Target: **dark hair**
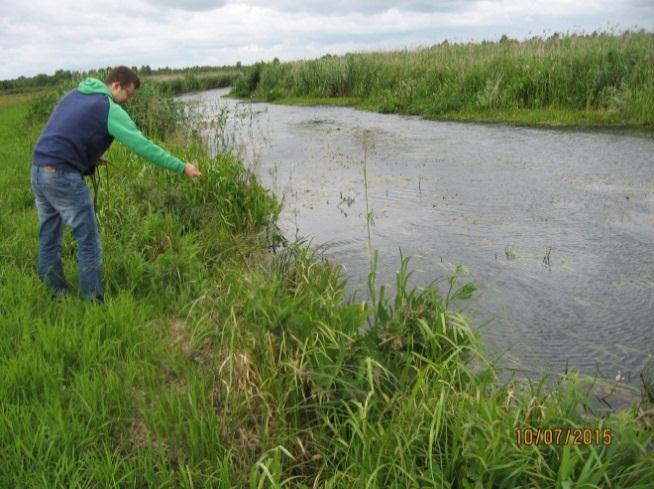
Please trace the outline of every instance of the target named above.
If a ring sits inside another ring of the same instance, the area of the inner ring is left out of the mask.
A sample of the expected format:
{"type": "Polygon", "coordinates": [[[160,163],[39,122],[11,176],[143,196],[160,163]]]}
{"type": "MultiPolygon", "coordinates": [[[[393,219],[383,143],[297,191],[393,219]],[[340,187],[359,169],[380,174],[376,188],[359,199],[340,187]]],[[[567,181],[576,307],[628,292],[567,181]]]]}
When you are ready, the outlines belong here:
{"type": "Polygon", "coordinates": [[[123,88],[127,87],[132,83],[137,90],[140,86],[140,81],[136,73],[131,69],[125,66],[118,66],[111,71],[105,80],[105,84],[109,85],[115,82],[119,82],[120,86],[123,88]]]}

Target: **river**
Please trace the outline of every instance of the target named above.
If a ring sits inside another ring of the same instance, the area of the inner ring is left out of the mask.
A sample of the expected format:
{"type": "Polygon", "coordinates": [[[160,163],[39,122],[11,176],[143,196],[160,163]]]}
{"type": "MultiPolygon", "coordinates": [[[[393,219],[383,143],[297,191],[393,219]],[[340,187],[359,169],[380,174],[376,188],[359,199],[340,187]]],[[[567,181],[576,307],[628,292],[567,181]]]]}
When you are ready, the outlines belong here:
{"type": "Polygon", "coordinates": [[[590,131],[523,128],[504,125],[437,122],[414,117],[381,114],[340,107],[303,107],[244,102],[223,97],[228,90],[214,90],[180,98],[198,108],[214,151],[229,148],[240,153],[247,164],[285,204],[279,223],[287,238],[304,237],[316,245],[326,245],[329,258],[343,266],[353,292],[364,298],[369,267],[364,171],[366,166],[369,208],[374,219],[371,228],[372,247],[379,252],[379,282],[392,283],[402,255],[411,257],[412,283],[418,286],[446,278],[456,263],[467,267],[479,290],[472,301],[461,305],[488,344],[493,360],[522,374],[564,373],[565,368],[639,387],[639,376],[654,351],[654,142],[652,135],[618,131],[590,131]]]}

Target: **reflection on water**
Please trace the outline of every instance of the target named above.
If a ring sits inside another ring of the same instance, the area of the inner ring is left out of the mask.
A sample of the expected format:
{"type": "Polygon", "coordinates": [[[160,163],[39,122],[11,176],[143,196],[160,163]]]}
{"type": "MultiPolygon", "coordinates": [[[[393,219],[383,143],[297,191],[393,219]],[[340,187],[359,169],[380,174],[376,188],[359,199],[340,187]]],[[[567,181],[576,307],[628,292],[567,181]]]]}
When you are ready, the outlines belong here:
{"type": "Polygon", "coordinates": [[[202,105],[209,122],[222,110],[228,113],[218,146],[235,148],[285,204],[280,224],[288,237],[305,236],[317,244],[329,244],[329,255],[344,267],[354,288],[364,291],[369,270],[363,173],[364,138],[372,138],[371,149],[366,156],[369,204],[374,217],[372,244],[380,253],[380,283],[393,281],[400,254],[412,256],[413,280],[418,286],[446,276],[453,262],[467,266],[481,291],[466,309],[503,364],[528,372],[563,372],[567,366],[589,374],[627,378],[635,385],[654,341],[654,141],[650,136],[611,132],[581,132],[425,121],[419,118],[377,114],[336,107],[295,107],[244,103],[220,97],[226,90],[217,90],[183,98],[202,105]]]}

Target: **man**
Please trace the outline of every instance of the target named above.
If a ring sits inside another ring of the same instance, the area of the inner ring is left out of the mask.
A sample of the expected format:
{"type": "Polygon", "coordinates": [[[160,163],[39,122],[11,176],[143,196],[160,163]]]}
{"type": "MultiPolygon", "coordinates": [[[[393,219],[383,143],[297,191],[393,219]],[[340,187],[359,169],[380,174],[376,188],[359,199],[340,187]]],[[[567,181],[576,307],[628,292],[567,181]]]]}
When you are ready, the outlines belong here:
{"type": "Polygon", "coordinates": [[[70,226],[77,244],[77,255],[81,293],[84,298],[103,303],[103,290],[101,280],[101,249],[92,196],[82,177],[93,173],[96,166],[105,162],[103,155],[115,138],[132,151],[154,164],[192,179],[202,175],[192,163],[184,163],[144,137],[129,116],[119,104],[128,103],[141,83],[135,72],[124,66],[119,66],[108,75],[104,83],[94,78],[87,78],[75,89],[66,94],[53,111],[38,140],[34,151],[31,179],[39,220],[38,274],[46,284],[54,289],[55,297],[68,291],[60,255],[64,223],[70,226]]]}

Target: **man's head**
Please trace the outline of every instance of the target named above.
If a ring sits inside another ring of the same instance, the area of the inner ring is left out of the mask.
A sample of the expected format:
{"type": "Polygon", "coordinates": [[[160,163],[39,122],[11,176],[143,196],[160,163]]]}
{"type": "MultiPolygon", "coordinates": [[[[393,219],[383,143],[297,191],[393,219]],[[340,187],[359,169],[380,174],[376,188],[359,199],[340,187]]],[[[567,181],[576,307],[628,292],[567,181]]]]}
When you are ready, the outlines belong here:
{"type": "Polygon", "coordinates": [[[118,66],[112,70],[106,78],[105,83],[108,87],[114,100],[118,103],[125,103],[129,101],[140,86],[140,81],[136,73],[126,66],[118,66]]]}

